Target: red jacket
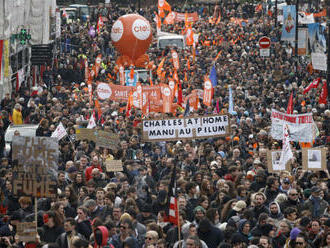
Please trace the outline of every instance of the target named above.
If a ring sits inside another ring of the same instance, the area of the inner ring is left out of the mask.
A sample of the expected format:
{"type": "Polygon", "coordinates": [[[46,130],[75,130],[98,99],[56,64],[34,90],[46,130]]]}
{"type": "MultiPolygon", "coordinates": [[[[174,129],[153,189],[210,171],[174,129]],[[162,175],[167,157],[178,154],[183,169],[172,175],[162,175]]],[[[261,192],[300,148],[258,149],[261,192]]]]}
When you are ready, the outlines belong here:
{"type": "Polygon", "coordinates": [[[96,165],[92,165],[87,168],[86,169],[85,173],[86,181],[87,183],[91,178],[92,180],[92,170],[95,168],[99,169],[100,172],[103,172],[101,167],[98,163],[98,165],[94,166],[96,165]]]}

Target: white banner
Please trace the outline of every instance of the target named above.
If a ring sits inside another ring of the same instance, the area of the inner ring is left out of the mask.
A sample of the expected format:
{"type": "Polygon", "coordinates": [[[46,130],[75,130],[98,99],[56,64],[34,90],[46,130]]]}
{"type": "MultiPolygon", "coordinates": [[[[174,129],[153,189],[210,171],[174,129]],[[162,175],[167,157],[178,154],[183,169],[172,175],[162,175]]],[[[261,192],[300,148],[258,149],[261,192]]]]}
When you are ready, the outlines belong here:
{"type": "Polygon", "coordinates": [[[327,55],[324,53],[311,53],[313,69],[324,71],[327,71],[327,55]]]}
{"type": "Polygon", "coordinates": [[[54,131],[51,136],[53,138],[58,138],[56,139],[60,140],[67,135],[66,129],[64,127],[62,123],[63,122],[60,122],[56,129],[54,131]]]}
{"type": "Polygon", "coordinates": [[[289,139],[290,139],[289,128],[287,124],[286,123],[283,127],[283,131],[284,135],[282,143],[282,150],[280,159],[279,163],[279,167],[282,171],[283,170],[286,168],[286,165],[291,158],[293,158],[293,154],[291,150],[289,139]]]}
{"type": "Polygon", "coordinates": [[[229,119],[227,115],[213,115],[215,116],[210,116],[179,118],[175,119],[153,120],[143,120],[143,141],[155,141],[172,140],[191,139],[212,138],[210,137],[224,136],[229,134],[229,119]]]}
{"type": "Polygon", "coordinates": [[[272,122],[271,131],[271,135],[274,139],[279,140],[283,140],[283,125],[287,124],[289,129],[290,135],[290,141],[305,142],[312,142],[314,135],[313,127],[314,123],[312,113],[293,115],[283,113],[273,109],[271,118],[272,122]]]}

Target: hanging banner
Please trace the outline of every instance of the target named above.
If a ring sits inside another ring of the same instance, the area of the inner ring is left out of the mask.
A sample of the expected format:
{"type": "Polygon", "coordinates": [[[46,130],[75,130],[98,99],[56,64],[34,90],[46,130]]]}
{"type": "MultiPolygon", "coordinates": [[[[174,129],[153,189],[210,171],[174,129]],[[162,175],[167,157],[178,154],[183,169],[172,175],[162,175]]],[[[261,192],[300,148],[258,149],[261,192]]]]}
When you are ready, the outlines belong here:
{"type": "Polygon", "coordinates": [[[317,70],[326,71],[327,69],[327,65],[326,46],[325,31],[325,27],[319,23],[313,23],[308,25],[308,43],[309,51],[311,52],[312,62],[313,68],[317,70]]]}
{"type": "Polygon", "coordinates": [[[105,100],[109,99],[118,102],[128,102],[129,92],[134,89],[134,87],[130,86],[126,86],[120,85],[110,84],[102,82],[98,82],[96,90],[98,95],[98,98],[101,100],[105,100]]]}
{"type": "Polygon", "coordinates": [[[271,135],[274,139],[279,140],[283,140],[283,125],[287,124],[289,129],[290,137],[290,141],[303,142],[312,142],[314,137],[313,132],[313,128],[314,122],[312,113],[293,115],[288,114],[280,112],[274,109],[273,108],[271,118],[272,122],[271,131],[271,135]]]}
{"type": "MultiPolygon", "coordinates": [[[[308,32],[307,28],[299,28],[298,31],[298,55],[301,56],[307,55],[308,49],[308,32]]],[[[294,52],[295,46],[295,41],[292,41],[290,42],[293,49],[292,53],[295,54],[295,50],[294,52]]]]}
{"type": "Polygon", "coordinates": [[[153,141],[166,141],[171,140],[194,139],[210,138],[229,135],[230,131],[230,128],[228,115],[215,115],[213,116],[190,117],[183,118],[163,119],[143,120],[143,140],[148,142],[153,141]]]}
{"type": "Polygon", "coordinates": [[[4,62],[4,76],[5,78],[9,77],[9,40],[4,40],[4,48],[3,52],[4,62]]]}
{"type": "Polygon", "coordinates": [[[283,22],[282,31],[282,35],[281,40],[286,41],[293,41],[295,40],[296,24],[296,6],[294,5],[290,5],[286,6],[283,6],[283,18],[284,18],[283,22]]]}
{"type": "Polygon", "coordinates": [[[195,22],[199,20],[198,14],[197,12],[189,13],[184,13],[174,12],[175,14],[175,22],[181,22],[185,21],[186,16],[187,17],[187,21],[190,23],[191,22],[195,22]]]}
{"type": "Polygon", "coordinates": [[[301,24],[306,24],[315,23],[314,17],[313,14],[309,14],[304,12],[300,12],[299,10],[298,15],[298,23],[301,24]]]}
{"type": "Polygon", "coordinates": [[[3,55],[2,57],[3,52],[3,48],[4,40],[0,40],[0,80],[1,78],[2,63],[2,59],[3,55]]]}
{"type": "Polygon", "coordinates": [[[327,55],[323,53],[312,53],[312,61],[313,69],[317,70],[326,71],[327,71],[327,55]]]}
{"type": "Polygon", "coordinates": [[[313,23],[308,25],[308,43],[309,49],[312,54],[315,53],[325,53],[326,51],[326,44],[325,31],[325,27],[319,23],[313,23]]]}

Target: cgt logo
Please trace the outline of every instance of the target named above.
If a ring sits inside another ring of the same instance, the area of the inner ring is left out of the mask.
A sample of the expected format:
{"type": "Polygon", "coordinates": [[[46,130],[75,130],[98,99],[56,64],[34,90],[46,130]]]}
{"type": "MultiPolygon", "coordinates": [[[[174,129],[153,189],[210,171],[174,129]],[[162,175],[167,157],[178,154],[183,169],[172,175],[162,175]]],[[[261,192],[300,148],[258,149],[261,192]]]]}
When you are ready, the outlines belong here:
{"type": "Polygon", "coordinates": [[[146,40],[150,36],[151,32],[150,24],[144,20],[140,19],[136,19],[138,20],[135,20],[132,26],[132,32],[135,37],[140,40],[146,40]]]}
{"type": "Polygon", "coordinates": [[[113,42],[118,42],[121,38],[123,34],[124,30],[123,23],[119,20],[117,20],[112,27],[111,34],[111,38],[113,42]]]}
{"type": "Polygon", "coordinates": [[[99,83],[97,87],[97,91],[98,97],[102,100],[104,100],[110,98],[112,94],[112,91],[109,85],[105,83],[99,83]]]}

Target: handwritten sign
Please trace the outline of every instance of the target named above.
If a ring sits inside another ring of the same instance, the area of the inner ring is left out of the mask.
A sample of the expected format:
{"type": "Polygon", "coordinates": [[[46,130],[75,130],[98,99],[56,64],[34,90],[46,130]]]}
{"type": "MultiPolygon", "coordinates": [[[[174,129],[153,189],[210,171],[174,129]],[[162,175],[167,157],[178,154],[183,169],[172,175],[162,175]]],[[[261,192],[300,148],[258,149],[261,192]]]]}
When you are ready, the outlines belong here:
{"type": "Polygon", "coordinates": [[[143,120],[143,141],[159,141],[170,140],[193,139],[197,139],[224,136],[228,135],[230,131],[229,126],[229,119],[227,115],[209,115],[211,116],[193,117],[179,118],[167,119],[163,119],[143,120]]]}
{"type": "Polygon", "coordinates": [[[118,146],[120,141],[119,136],[118,134],[108,132],[100,130],[89,129],[85,128],[78,128],[80,129],[76,129],[76,139],[79,140],[84,140],[84,139],[95,142],[96,145],[98,146],[112,149],[118,146]]]}
{"type": "Polygon", "coordinates": [[[105,163],[107,172],[114,172],[123,171],[122,161],[120,160],[106,160],[105,163]]]}
{"type": "Polygon", "coordinates": [[[16,196],[52,197],[56,196],[57,190],[57,185],[56,181],[57,173],[57,163],[59,155],[58,141],[54,138],[44,137],[33,137],[13,136],[13,151],[12,155],[13,163],[13,194],[16,196]]]}
{"type": "Polygon", "coordinates": [[[36,235],[37,237],[36,228],[36,223],[34,222],[23,222],[17,224],[17,233],[19,240],[19,241],[27,243],[28,242],[32,242],[36,241],[36,235]]]}

